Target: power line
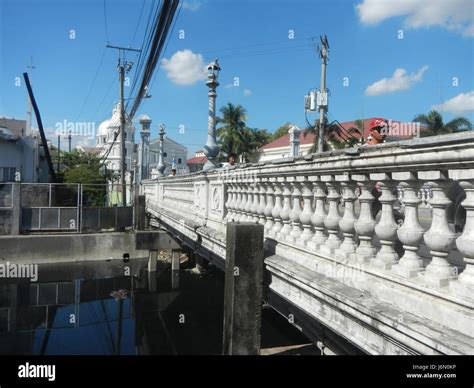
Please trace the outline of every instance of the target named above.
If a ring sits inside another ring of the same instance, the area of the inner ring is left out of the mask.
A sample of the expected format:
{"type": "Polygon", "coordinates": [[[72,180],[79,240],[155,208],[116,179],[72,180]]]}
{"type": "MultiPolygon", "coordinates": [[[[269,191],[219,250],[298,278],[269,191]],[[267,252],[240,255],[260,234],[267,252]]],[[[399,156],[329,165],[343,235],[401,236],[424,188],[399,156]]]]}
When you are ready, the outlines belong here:
{"type": "MultiPolygon", "coordinates": [[[[179,9],[178,9],[176,18],[175,19],[171,28],[170,36],[171,35],[172,35],[177,21],[179,17],[182,7],[182,3],[180,3],[179,9]]],[[[150,85],[150,89],[153,87],[155,79],[156,79],[159,69],[161,65],[161,61],[159,61],[157,71],[156,69],[155,75],[154,75],[150,85]]],[[[163,56],[166,54],[168,45],[169,44],[169,40],[167,40],[163,51],[163,56]]]]}
{"type": "Polygon", "coordinates": [[[162,53],[163,47],[165,43],[179,3],[179,0],[164,0],[155,24],[153,39],[141,79],[141,83],[136,97],[129,114],[130,120],[132,120],[140,105],[146,93],[158,61],[162,53]]]}
{"type": "Polygon", "coordinates": [[[104,56],[105,56],[106,48],[104,48],[100,59],[99,64],[96,70],[93,80],[83,104],[82,105],[78,115],[77,114],[77,118],[76,122],[80,118],[89,98],[99,73],[99,71],[103,62],[104,56]]]}
{"type": "Polygon", "coordinates": [[[106,40],[107,44],[109,42],[108,33],[107,17],[106,0],[103,0],[104,17],[105,31],[106,36],[106,40]]]}

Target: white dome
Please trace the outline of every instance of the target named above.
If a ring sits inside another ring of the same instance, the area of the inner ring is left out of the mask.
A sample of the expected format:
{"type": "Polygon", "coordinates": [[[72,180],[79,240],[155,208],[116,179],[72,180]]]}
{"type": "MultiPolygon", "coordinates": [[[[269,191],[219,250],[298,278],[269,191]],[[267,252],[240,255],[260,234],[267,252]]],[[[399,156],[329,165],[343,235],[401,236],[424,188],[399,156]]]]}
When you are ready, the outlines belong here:
{"type": "Polygon", "coordinates": [[[99,125],[96,135],[96,137],[105,136],[107,135],[107,131],[109,126],[110,120],[111,119],[108,119],[104,121],[99,125]]]}
{"type": "MultiPolygon", "coordinates": [[[[102,122],[99,126],[96,136],[97,137],[113,135],[111,134],[116,131],[116,129],[120,128],[120,104],[117,104],[114,108],[112,113],[112,117],[102,122]]],[[[135,127],[132,123],[126,127],[126,132],[133,134],[135,131],[135,127]]]]}

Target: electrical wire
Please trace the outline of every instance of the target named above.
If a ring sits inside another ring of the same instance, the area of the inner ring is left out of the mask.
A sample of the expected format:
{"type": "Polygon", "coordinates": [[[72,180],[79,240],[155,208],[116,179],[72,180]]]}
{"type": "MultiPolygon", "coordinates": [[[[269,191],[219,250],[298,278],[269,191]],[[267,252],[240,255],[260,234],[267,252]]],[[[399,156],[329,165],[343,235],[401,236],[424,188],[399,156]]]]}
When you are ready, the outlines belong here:
{"type": "Polygon", "coordinates": [[[107,48],[105,46],[101,56],[98,67],[97,68],[91,85],[85,99],[83,104],[82,105],[78,115],[76,121],[78,121],[82,114],[85,107],[90,96],[94,86],[104,59],[105,53],[107,48]]]}
{"type": "Polygon", "coordinates": [[[108,33],[107,14],[106,3],[106,0],[103,0],[104,17],[105,33],[106,37],[106,41],[107,43],[109,42],[108,33]]]}

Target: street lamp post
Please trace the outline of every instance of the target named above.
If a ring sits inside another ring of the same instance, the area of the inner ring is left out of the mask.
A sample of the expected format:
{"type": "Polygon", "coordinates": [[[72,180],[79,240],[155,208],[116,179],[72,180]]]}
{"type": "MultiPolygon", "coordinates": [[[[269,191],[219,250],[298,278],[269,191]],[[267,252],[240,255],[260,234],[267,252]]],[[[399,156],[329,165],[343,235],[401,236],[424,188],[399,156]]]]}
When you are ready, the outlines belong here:
{"type": "Polygon", "coordinates": [[[208,160],[203,168],[204,171],[209,170],[218,166],[217,159],[219,152],[219,147],[216,140],[216,126],[215,107],[216,95],[217,97],[216,89],[219,84],[217,80],[220,70],[217,57],[214,62],[208,65],[207,70],[207,74],[208,80],[206,84],[209,88],[209,94],[208,92],[209,100],[208,125],[208,135],[206,144],[204,147],[204,153],[208,160]]]}
{"type": "Polygon", "coordinates": [[[160,123],[159,128],[159,136],[160,140],[159,157],[158,162],[157,169],[161,177],[163,175],[166,167],[163,160],[164,147],[163,147],[165,131],[165,125],[160,123]]]}

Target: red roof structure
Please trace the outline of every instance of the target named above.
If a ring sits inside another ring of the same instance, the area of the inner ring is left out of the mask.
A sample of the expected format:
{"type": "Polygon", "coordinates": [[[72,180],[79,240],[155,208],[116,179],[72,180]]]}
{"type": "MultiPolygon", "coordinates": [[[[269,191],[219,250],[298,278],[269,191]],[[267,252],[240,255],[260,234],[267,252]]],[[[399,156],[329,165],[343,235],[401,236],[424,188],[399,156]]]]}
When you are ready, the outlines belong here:
{"type": "Polygon", "coordinates": [[[186,164],[205,164],[207,161],[208,160],[206,156],[199,156],[191,158],[186,161],[186,164]]]}
{"type": "MultiPolygon", "coordinates": [[[[289,134],[285,134],[279,138],[261,147],[260,150],[272,149],[274,148],[285,147],[289,145],[289,134]]],[[[363,120],[363,137],[366,139],[370,132],[370,127],[371,123],[375,120],[385,120],[388,122],[389,120],[378,118],[369,118],[363,120]]],[[[307,133],[305,137],[304,129],[300,134],[299,138],[301,145],[309,144],[313,144],[315,138],[315,134],[311,133],[307,133]]],[[[355,121],[348,121],[340,123],[340,124],[344,129],[348,130],[351,128],[357,128],[355,121]]],[[[402,139],[411,137],[411,135],[405,134],[406,135],[401,134],[401,135],[396,136],[402,139]]],[[[353,132],[352,136],[357,138],[361,137],[357,132],[353,132]]],[[[402,122],[395,120],[391,120],[392,123],[396,123],[400,124],[402,122]]]]}

